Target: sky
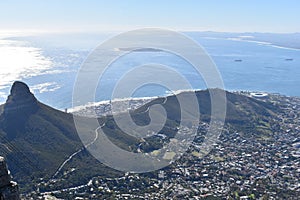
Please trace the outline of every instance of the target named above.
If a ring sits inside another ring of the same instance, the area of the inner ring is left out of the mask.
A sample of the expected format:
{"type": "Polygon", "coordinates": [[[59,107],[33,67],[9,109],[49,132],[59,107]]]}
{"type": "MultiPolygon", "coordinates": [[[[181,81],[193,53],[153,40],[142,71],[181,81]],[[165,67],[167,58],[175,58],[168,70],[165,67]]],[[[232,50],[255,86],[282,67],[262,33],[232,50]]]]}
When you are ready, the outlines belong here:
{"type": "Polygon", "coordinates": [[[104,0],[8,0],[0,0],[0,31],[13,30],[57,31],[119,31],[150,27],[165,28],[182,31],[210,31],[233,32],[274,32],[287,33],[300,32],[300,0],[104,0]]]}

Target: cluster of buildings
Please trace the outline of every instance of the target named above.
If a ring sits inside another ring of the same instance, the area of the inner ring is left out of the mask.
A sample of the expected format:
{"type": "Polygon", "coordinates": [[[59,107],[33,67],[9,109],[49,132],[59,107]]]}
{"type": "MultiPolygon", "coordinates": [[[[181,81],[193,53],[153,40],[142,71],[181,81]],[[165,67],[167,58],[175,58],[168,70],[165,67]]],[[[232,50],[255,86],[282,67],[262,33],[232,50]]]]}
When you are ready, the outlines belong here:
{"type": "Polygon", "coordinates": [[[286,97],[278,95],[269,95],[259,100],[270,102],[275,105],[280,105],[280,113],[276,117],[270,116],[267,122],[260,122],[258,132],[237,130],[229,124],[225,125],[222,134],[217,142],[213,144],[213,148],[204,158],[198,153],[201,152],[200,145],[203,140],[203,133],[208,129],[208,124],[203,123],[199,132],[189,150],[178,160],[171,165],[164,168],[158,171],[144,174],[138,174],[124,173],[123,177],[112,178],[94,177],[87,183],[79,187],[69,188],[57,191],[51,191],[39,195],[51,195],[64,198],[65,194],[74,199],[191,199],[200,199],[205,197],[235,199],[297,199],[300,195],[300,158],[298,155],[299,149],[300,127],[300,99],[295,97],[286,97]]]}
{"type": "Polygon", "coordinates": [[[144,105],[154,99],[156,98],[154,97],[145,97],[143,98],[122,99],[119,99],[111,101],[110,100],[93,103],[88,104],[84,106],[80,106],[70,109],[67,110],[67,112],[70,112],[75,115],[90,117],[100,117],[113,114],[113,112],[120,113],[120,112],[124,112],[128,110],[133,110],[138,108],[143,105],[144,105]]]}

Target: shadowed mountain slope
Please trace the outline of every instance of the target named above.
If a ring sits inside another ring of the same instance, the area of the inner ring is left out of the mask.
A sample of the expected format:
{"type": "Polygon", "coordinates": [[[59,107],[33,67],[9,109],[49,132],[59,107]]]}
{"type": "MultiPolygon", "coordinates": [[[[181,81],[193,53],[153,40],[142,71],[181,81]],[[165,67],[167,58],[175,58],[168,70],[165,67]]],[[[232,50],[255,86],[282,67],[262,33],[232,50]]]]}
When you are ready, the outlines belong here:
{"type": "MultiPolygon", "coordinates": [[[[83,149],[80,153],[70,160],[63,169],[76,168],[76,171],[66,178],[59,187],[73,186],[81,183],[96,175],[105,176],[119,176],[121,173],[107,167],[100,163],[87,152],[78,136],[74,123],[72,114],[62,112],[45,105],[38,101],[30,91],[27,85],[21,82],[15,82],[11,88],[11,92],[5,104],[0,106],[0,154],[6,158],[12,172],[12,174],[19,183],[20,187],[23,191],[28,190],[31,184],[33,185],[41,178],[48,180],[53,176],[61,164],[71,155],[78,150],[83,149]]],[[[227,104],[227,109],[226,122],[236,127],[237,129],[254,131],[259,120],[265,120],[279,110],[274,105],[245,96],[226,92],[227,104]]],[[[131,116],[136,123],[142,125],[149,123],[149,116],[148,107],[157,103],[161,104],[167,111],[168,119],[165,126],[160,133],[164,134],[168,137],[173,137],[180,120],[180,107],[176,96],[169,96],[167,99],[163,98],[156,99],[138,109],[131,112],[131,116]]],[[[112,116],[108,116],[98,119],[101,124],[105,123],[103,130],[112,141],[123,149],[136,151],[140,141],[135,138],[124,133],[118,128],[112,116]]],[[[198,101],[201,114],[201,120],[209,123],[211,106],[210,95],[209,90],[195,92],[198,101]]],[[[89,118],[82,118],[84,132],[87,134],[87,138],[92,141],[95,135],[95,131],[96,127],[89,126],[89,118]]],[[[147,147],[149,151],[155,149],[160,148],[160,144],[148,142],[153,147],[147,147]]],[[[185,92],[178,95],[185,95],[185,92]]],[[[61,172],[57,175],[61,177],[61,172]]]]}

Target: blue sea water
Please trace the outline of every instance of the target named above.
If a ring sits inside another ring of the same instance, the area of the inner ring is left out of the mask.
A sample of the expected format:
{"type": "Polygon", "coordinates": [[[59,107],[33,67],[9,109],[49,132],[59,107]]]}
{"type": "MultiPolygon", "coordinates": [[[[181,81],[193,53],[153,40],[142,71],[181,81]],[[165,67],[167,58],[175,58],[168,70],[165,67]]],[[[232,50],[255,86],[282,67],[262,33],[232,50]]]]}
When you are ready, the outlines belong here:
{"type": "MultiPolygon", "coordinates": [[[[221,75],[226,90],[238,90],[261,91],[284,94],[290,96],[300,96],[300,50],[281,47],[265,43],[245,41],[243,40],[234,40],[227,38],[218,38],[200,37],[192,36],[194,40],[204,47],[215,63],[221,75]]],[[[32,89],[39,100],[56,108],[61,109],[72,107],[72,93],[78,70],[91,51],[99,44],[111,35],[105,34],[103,35],[86,35],[73,37],[57,35],[57,36],[46,37],[37,36],[27,37],[3,38],[0,41],[16,41],[23,42],[22,47],[34,47],[43,61],[43,59],[51,62],[48,68],[43,68],[34,72],[28,71],[31,75],[25,72],[12,76],[11,81],[15,78],[26,82],[32,89]]],[[[165,52],[157,52],[133,52],[124,56],[113,63],[100,82],[97,89],[95,101],[99,101],[109,99],[114,86],[121,77],[125,71],[135,66],[148,63],[160,63],[171,67],[179,71],[190,83],[196,89],[206,89],[205,82],[187,62],[175,55],[165,52]]],[[[134,96],[153,96],[164,95],[166,92],[166,88],[155,85],[148,85],[136,91],[134,96]]],[[[5,101],[6,97],[9,93],[9,87],[12,82],[6,82],[0,85],[1,102],[5,101]]],[[[30,67],[34,68],[39,62],[30,67]]]]}

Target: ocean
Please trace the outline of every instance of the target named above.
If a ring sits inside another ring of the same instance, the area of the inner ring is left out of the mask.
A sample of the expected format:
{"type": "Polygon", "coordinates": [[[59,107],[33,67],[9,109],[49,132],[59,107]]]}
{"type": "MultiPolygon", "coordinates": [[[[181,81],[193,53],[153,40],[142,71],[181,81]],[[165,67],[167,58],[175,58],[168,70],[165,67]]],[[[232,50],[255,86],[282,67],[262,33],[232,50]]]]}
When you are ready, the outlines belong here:
{"type": "MultiPolygon", "coordinates": [[[[0,102],[4,103],[7,97],[12,81],[19,80],[26,82],[30,87],[35,96],[42,102],[61,110],[72,107],[72,94],[74,85],[78,71],[85,60],[91,51],[108,38],[112,37],[115,33],[95,33],[91,34],[44,34],[28,36],[0,36],[0,102]]],[[[265,42],[246,39],[252,35],[245,37],[217,37],[199,36],[186,33],[189,36],[203,47],[211,57],[216,65],[221,75],[226,90],[233,91],[241,90],[267,92],[300,97],[300,49],[284,47],[265,42]]],[[[138,65],[149,63],[157,63],[169,66],[180,72],[190,83],[194,89],[206,89],[205,82],[187,62],[175,55],[165,52],[157,51],[150,51],[148,52],[133,52],[122,57],[112,64],[110,68],[100,81],[95,96],[95,101],[109,100],[115,84],[122,76],[124,71],[138,65]]],[[[160,96],[168,94],[169,91],[165,88],[157,85],[147,85],[137,90],[132,96],[139,97],[160,96]]]]}

